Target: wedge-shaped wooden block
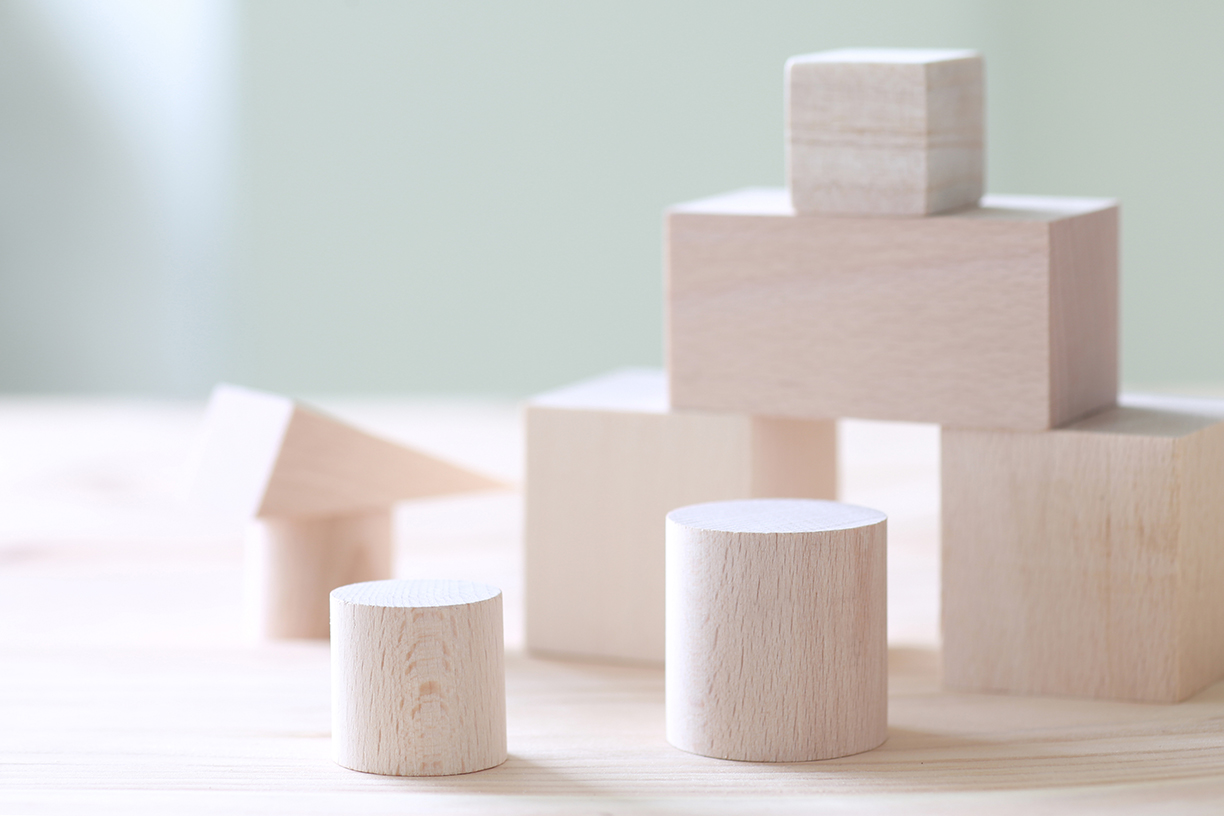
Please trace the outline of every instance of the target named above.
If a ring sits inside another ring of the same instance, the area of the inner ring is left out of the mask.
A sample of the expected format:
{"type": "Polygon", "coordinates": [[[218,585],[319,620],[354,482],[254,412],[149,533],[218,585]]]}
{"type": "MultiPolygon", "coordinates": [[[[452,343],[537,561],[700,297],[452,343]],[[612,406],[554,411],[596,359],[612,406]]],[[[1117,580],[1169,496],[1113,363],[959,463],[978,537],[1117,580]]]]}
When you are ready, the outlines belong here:
{"type": "Polygon", "coordinates": [[[222,512],[261,517],[328,517],[386,507],[402,500],[501,487],[501,483],[408,447],[375,436],[281,396],[223,384],[214,390],[206,415],[204,435],[197,453],[194,489],[200,500],[222,512]]]}
{"type": "Polygon", "coordinates": [[[799,417],[847,417],[1028,430],[1048,429],[1114,403],[1117,384],[1117,207],[1109,200],[987,196],[980,207],[922,219],[834,218],[795,215],[783,190],[748,190],[674,207],[667,216],[668,352],[672,404],[677,408],[799,417]]]}
{"type": "Polygon", "coordinates": [[[843,49],[790,58],[786,65],[787,148],[789,184],[795,210],[804,214],[920,216],[974,205],[983,194],[984,158],[983,67],[981,56],[967,50],[843,49]]]}
{"type": "Polygon", "coordinates": [[[265,637],[322,638],[328,637],[328,592],[346,584],[392,577],[392,504],[402,500],[501,487],[500,483],[431,456],[366,433],[280,396],[221,384],[212,395],[196,456],[192,499],[215,512],[241,517],[255,517],[248,538],[248,598],[256,631],[265,637]]]}
{"type": "Polygon", "coordinates": [[[573,656],[658,663],[664,659],[664,520],[670,509],[697,502],[754,497],[833,498],[836,490],[835,423],[668,411],[664,372],[628,369],[537,397],[527,406],[526,559],[526,640],[533,651],[573,656]]]}
{"type": "Polygon", "coordinates": [[[945,682],[958,689],[1170,702],[1186,699],[1224,674],[1224,404],[1153,398],[1129,398],[1120,405],[1061,429],[1038,434],[944,429],[942,446],[943,532],[943,646],[945,682]]]}

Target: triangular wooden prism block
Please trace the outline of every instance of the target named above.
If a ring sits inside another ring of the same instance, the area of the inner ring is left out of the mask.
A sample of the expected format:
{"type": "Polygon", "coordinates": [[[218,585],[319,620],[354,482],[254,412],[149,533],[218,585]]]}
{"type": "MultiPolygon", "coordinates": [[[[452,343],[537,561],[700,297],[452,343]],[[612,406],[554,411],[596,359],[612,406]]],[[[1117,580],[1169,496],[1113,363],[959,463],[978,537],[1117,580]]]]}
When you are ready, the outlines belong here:
{"type": "Polygon", "coordinates": [[[392,505],[401,500],[506,487],[501,483],[404,446],[373,436],[281,396],[220,384],[212,395],[197,456],[191,498],[217,513],[246,518],[255,517],[247,536],[247,604],[255,633],[267,638],[325,638],[329,635],[329,591],[346,584],[391,578],[394,558],[392,505]]]}
{"type": "Polygon", "coordinates": [[[224,384],[214,389],[207,412],[204,434],[197,456],[192,496],[211,509],[233,515],[286,518],[334,517],[392,505],[401,500],[506,487],[502,483],[410,448],[355,429],[344,422],[313,411],[285,397],[224,384]]]}

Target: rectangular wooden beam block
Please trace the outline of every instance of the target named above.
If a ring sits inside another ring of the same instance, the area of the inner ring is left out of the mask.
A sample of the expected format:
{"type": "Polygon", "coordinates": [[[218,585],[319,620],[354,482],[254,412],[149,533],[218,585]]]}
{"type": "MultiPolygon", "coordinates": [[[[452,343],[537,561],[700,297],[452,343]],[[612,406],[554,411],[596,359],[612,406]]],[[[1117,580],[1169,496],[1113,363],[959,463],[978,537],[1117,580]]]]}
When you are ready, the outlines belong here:
{"type": "Polygon", "coordinates": [[[672,403],[676,408],[811,418],[855,418],[927,422],[957,426],[1041,431],[1110,405],[1115,401],[1118,371],[1117,207],[1113,200],[988,196],[979,207],[921,219],[841,218],[796,215],[784,190],[747,190],[674,207],[667,215],[668,360],[672,403]]]}
{"type": "Polygon", "coordinates": [[[943,535],[943,647],[945,683],[956,689],[1165,702],[1181,701],[1224,676],[1224,423],[1224,404],[1159,398],[1125,398],[1120,405],[1062,429],[1039,433],[944,429],[942,444],[943,535]]]}
{"type": "Polygon", "coordinates": [[[843,49],[793,57],[786,64],[786,138],[789,182],[794,208],[803,214],[920,216],[974,205],[983,194],[984,162],[983,64],[980,55],[967,50],[843,49]]]}
{"type": "Polygon", "coordinates": [[[537,397],[527,406],[526,559],[526,637],[529,650],[575,657],[661,663],[664,657],[664,516],[672,509],[697,502],[758,497],[836,497],[836,423],[668,411],[665,374],[654,370],[628,369],[537,397]]]}

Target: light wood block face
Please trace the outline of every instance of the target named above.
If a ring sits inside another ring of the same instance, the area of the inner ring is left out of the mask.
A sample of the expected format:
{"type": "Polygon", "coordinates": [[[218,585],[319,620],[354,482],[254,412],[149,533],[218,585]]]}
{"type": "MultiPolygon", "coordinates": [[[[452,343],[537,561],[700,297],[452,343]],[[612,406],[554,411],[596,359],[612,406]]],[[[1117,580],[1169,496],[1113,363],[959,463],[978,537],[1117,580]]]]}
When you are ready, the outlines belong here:
{"type": "Polygon", "coordinates": [[[205,429],[196,457],[194,496],[202,504],[234,515],[287,518],[332,517],[389,506],[401,500],[504,487],[501,483],[426,454],[364,432],[277,395],[222,384],[214,392],[206,415],[205,429]]]}
{"type": "Polygon", "coordinates": [[[392,578],[393,528],[390,508],[341,517],[298,519],[254,519],[248,529],[246,583],[247,617],[256,639],[326,639],[329,635],[329,592],[347,584],[392,578]]]}
{"type": "Polygon", "coordinates": [[[805,214],[890,216],[921,216],[975,205],[984,192],[984,121],[983,62],[978,54],[965,50],[843,49],[790,58],[786,65],[786,138],[789,184],[795,210],[805,214]]]}
{"type": "Polygon", "coordinates": [[[497,766],[507,759],[502,597],[498,588],[462,581],[396,581],[361,582],[331,592],[332,650],[332,743],[334,760],[342,766],[363,772],[402,776],[436,776],[468,773],[497,766]]]}
{"type": "Polygon", "coordinates": [[[1224,676],[1224,412],[1224,404],[1161,398],[1126,398],[1121,405],[1054,432],[1032,433],[944,429],[942,442],[944,671],[946,684],[959,689],[1165,702],[1181,701],[1224,676]]]}
{"type": "MultiPolygon", "coordinates": [[[[225,524],[206,529],[164,503],[160,486],[130,474],[161,471],[169,451],[190,441],[191,406],[57,401],[53,408],[14,397],[0,402],[6,496],[0,519],[0,814],[218,815],[303,816],[420,814],[532,816],[699,814],[703,816],[811,816],[830,812],[914,816],[1147,816],[1168,812],[1212,816],[1224,810],[1224,681],[1179,705],[957,692],[943,689],[936,633],[889,645],[889,739],[879,749],[835,761],[795,765],[725,762],[678,751],[665,740],[663,670],[533,659],[516,653],[520,595],[505,588],[508,761],[489,772],[425,779],[361,775],[331,762],[329,647],[325,640],[250,647],[239,641],[229,601],[241,579],[241,554],[225,524]],[[112,478],[81,481],[103,466],[112,478]]],[[[914,496],[937,492],[936,467],[903,467],[927,441],[910,427],[866,445],[866,428],[851,424],[846,485],[889,508],[890,585],[903,582],[907,590],[889,596],[889,615],[926,617],[938,594],[938,571],[896,572],[898,554],[909,548],[897,522],[914,496]],[[890,445],[898,467],[878,462],[890,445]]],[[[493,585],[521,583],[521,530],[506,495],[483,494],[455,505],[429,573],[464,577],[477,560],[493,585]]],[[[521,444],[508,407],[465,414],[470,434],[500,448],[521,444]]],[[[453,432],[455,420],[425,400],[384,415],[416,436],[453,432]]],[[[439,508],[421,505],[397,511],[405,524],[437,529],[439,508]]],[[[918,546],[924,560],[938,558],[924,530],[918,546]]]]}
{"type": "Polygon", "coordinates": [[[795,215],[783,190],[747,190],[674,207],[667,216],[668,357],[672,405],[676,408],[813,418],[836,417],[927,422],[963,427],[1043,430],[1113,404],[1117,386],[1117,209],[1112,201],[987,195],[981,207],[920,219],[834,218],[795,215]]]}
{"type": "Polygon", "coordinates": [[[629,370],[608,375],[536,398],[527,408],[526,555],[526,640],[532,651],[578,657],[660,663],[664,656],[664,518],[671,509],[696,502],[764,496],[834,498],[836,490],[836,423],[668,411],[664,373],[653,370],[629,370]]]}
{"type": "Polygon", "coordinates": [[[198,504],[220,514],[256,518],[248,533],[247,609],[250,630],[265,638],[326,638],[328,634],[328,592],[344,584],[390,578],[393,559],[392,506],[401,500],[504,487],[501,483],[404,446],[373,436],[280,396],[222,384],[214,390],[196,451],[190,497],[198,504]]]}
{"type": "Polygon", "coordinates": [[[694,505],[670,512],[666,524],[667,598],[666,716],[668,742],[688,752],[724,759],[797,763],[869,751],[884,742],[887,733],[886,518],[878,511],[832,502],[760,499],[694,505]]]}

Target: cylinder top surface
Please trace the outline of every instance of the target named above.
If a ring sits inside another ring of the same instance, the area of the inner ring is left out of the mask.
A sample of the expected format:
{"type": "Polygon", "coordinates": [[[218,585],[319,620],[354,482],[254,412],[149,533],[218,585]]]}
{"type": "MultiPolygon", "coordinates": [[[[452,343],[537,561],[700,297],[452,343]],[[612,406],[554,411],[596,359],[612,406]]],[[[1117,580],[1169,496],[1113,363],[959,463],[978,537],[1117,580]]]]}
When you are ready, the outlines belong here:
{"type": "Polygon", "coordinates": [[[425,608],[463,605],[489,600],[501,594],[500,589],[490,585],[458,580],[408,580],[397,579],[365,582],[343,586],[331,591],[331,598],[353,605],[380,607],[425,608]]]}
{"type": "Polygon", "coordinates": [[[702,503],[679,508],[667,514],[667,520],[685,527],[704,530],[739,533],[800,533],[850,529],[870,526],[887,520],[885,514],[874,509],[831,501],[803,499],[750,499],[744,500],[702,503]]]}

